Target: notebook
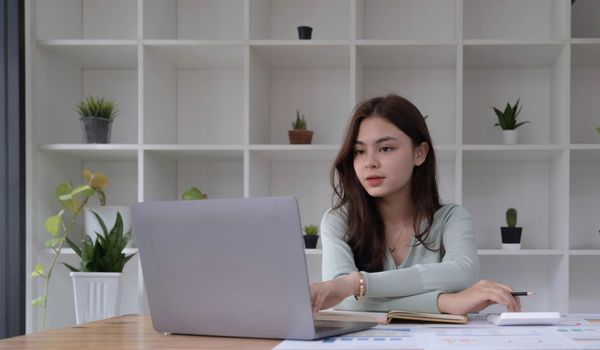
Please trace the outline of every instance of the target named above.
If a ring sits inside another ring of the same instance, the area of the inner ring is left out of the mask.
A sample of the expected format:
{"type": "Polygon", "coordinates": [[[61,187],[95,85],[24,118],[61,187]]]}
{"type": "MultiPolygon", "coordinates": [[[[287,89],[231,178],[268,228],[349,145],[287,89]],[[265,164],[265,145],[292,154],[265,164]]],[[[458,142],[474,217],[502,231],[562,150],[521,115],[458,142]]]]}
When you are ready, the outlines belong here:
{"type": "Polygon", "coordinates": [[[386,324],[398,322],[420,322],[443,323],[463,324],[468,322],[468,317],[462,315],[440,314],[426,313],[406,311],[394,310],[386,313],[370,312],[340,311],[325,310],[318,313],[315,317],[320,320],[342,320],[340,319],[359,321],[367,321],[376,322],[382,324],[386,324]]]}
{"type": "Polygon", "coordinates": [[[136,237],[153,326],[158,332],[183,334],[309,340],[332,336],[368,328],[376,324],[372,322],[315,322],[313,318],[307,269],[298,206],[294,197],[267,197],[259,198],[211,199],[192,201],[143,202],[132,205],[132,229],[136,237]]]}

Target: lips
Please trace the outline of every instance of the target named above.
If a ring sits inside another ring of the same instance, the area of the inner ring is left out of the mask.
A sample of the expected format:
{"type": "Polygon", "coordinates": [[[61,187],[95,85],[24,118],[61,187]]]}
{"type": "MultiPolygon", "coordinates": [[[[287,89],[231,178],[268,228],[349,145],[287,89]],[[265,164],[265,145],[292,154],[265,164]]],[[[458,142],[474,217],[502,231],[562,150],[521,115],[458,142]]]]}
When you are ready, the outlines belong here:
{"type": "Polygon", "coordinates": [[[367,184],[372,187],[381,185],[383,183],[384,177],[380,176],[368,176],[366,180],[367,184]]]}

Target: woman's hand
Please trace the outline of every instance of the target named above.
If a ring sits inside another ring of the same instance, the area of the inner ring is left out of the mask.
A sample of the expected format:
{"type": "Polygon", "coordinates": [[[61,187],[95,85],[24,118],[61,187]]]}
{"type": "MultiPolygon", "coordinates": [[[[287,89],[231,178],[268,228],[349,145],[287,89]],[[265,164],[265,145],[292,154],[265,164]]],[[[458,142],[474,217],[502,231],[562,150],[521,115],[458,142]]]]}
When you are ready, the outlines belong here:
{"type": "Polygon", "coordinates": [[[360,276],[357,271],[350,274],[338,277],[329,281],[314,283],[310,287],[313,312],[317,312],[320,310],[330,308],[338,304],[346,298],[352,295],[356,295],[355,291],[358,289],[360,276]]]}
{"type": "Polygon", "coordinates": [[[509,312],[517,312],[521,310],[521,306],[519,298],[510,293],[514,290],[509,286],[505,285],[488,280],[481,280],[472,286],[460,292],[456,293],[440,294],[438,298],[438,308],[440,312],[461,315],[465,315],[468,313],[480,311],[493,304],[500,304],[505,305],[509,312]]]}

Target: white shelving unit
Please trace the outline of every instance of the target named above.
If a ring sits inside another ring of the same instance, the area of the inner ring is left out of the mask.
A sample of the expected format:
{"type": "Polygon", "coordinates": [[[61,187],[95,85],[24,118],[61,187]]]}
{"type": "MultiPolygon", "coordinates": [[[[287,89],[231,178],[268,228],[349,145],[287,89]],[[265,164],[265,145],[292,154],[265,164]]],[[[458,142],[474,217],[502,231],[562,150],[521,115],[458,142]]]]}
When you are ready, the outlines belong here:
{"type": "MultiPolygon", "coordinates": [[[[317,224],[331,202],[328,173],[354,104],[371,96],[395,92],[410,98],[426,116],[437,152],[442,200],[463,205],[473,214],[483,275],[538,294],[522,300],[526,310],[587,311],[600,308],[596,294],[600,259],[600,186],[600,135],[594,130],[600,123],[600,17],[600,1],[579,0],[572,6],[564,0],[30,0],[26,2],[27,33],[28,221],[28,269],[52,257],[43,245],[47,235],[43,228],[44,218],[57,210],[52,188],[67,179],[80,184],[83,167],[106,173],[112,181],[106,193],[109,204],[128,205],[138,201],[177,199],[188,186],[200,186],[211,198],[292,195],[299,199],[302,225],[317,224]],[[82,145],[82,133],[73,105],[88,94],[113,97],[121,108],[113,127],[111,145],[82,145]],[[532,122],[519,129],[520,145],[503,146],[491,106],[501,107],[519,98],[523,105],[520,119],[532,122]],[[499,230],[507,207],[516,207],[524,230],[523,250],[512,252],[501,250],[499,230]],[[313,145],[288,145],[287,133],[297,109],[306,115],[309,128],[315,131],[313,145]],[[313,41],[299,41],[295,30],[298,25],[313,26],[313,41]]],[[[71,281],[66,269],[58,268],[51,287],[47,324],[50,329],[74,323],[71,281]]],[[[126,266],[121,312],[147,312],[141,269],[137,257],[126,266]]],[[[320,280],[321,250],[306,251],[310,281],[320,280]]],[[[28,306],[27,330],[36,331],[39,318],[38,310],[28,306]]],[[[29,299],[41,294],[41,284],[29,280],[26,291],[29,299]]],[[[75,263],[75,256],[67,250],[63,260],[75,263]]]]}

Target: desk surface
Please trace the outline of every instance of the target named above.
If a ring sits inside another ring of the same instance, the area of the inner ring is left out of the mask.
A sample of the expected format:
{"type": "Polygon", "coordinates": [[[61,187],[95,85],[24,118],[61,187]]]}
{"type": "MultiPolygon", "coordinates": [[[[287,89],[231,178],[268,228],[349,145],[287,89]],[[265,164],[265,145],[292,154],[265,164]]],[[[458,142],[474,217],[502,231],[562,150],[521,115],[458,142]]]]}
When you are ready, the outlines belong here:
{"type": "Polygon", "coordinates": [[[150,316],[127,315],[81,325],[35,333],[23,336],[0,340],[0,349],[58,349],[62,350],[77,349],[192,349],[200,348],[205,349],[217,348],[222,349],[271,349],[278,344],[278,340],[196,336],[174,335],[164,335],[155,331],[152,327],[150,316]]]}

